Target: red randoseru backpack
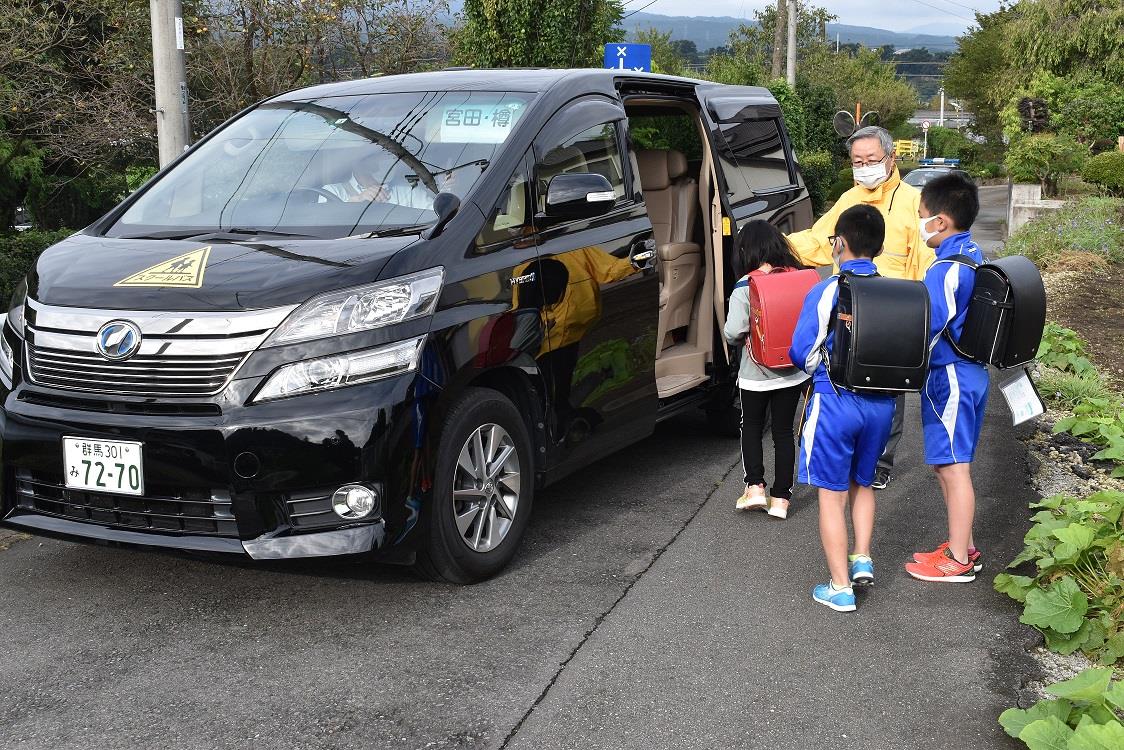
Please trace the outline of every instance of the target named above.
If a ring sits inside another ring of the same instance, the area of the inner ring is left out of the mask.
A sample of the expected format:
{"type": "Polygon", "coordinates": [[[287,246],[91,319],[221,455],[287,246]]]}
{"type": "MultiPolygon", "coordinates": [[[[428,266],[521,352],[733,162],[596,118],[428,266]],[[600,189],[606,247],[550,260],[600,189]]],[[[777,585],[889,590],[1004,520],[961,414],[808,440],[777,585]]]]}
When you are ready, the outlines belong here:
{"type": "Polygon", "coordinates": [[[789,368],[795,366],[788,354],[796,324],[806,295],[820,280],[819,274],[813,269],[774,268],[771,272],[752,271],[749,275],[750,328],[746,343],[751,357],[758,365],[769,368],[789,368]]]}

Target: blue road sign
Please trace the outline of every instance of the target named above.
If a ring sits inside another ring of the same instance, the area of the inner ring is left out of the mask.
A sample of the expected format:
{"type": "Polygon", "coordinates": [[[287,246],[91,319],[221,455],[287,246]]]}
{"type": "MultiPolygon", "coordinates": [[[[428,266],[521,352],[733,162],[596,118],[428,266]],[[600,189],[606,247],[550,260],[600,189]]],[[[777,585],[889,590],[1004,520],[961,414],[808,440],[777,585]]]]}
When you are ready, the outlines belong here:
{"type": "Polygon", "coordinates": [[[626,44],[610,43],[605,45],[604,68],[650,72],[652,68],[652,59],[651,46],[646,44],[626,44]]]}

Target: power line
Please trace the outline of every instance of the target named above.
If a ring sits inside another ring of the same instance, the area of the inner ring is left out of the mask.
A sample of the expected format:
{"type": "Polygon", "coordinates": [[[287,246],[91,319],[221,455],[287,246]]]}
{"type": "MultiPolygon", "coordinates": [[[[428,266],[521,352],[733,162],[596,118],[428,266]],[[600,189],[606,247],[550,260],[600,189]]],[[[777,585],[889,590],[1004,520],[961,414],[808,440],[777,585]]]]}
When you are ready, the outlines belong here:
{"type": "Polygon", "coordinates": [[[975,22],[975,18],[968,18],[941,7],[929,3],[922,0],[912,0],[914,2],[954,17],[971,22],[975,22]]]}
{"type": "Polygon", "coordinates": [[[642,11],[658,2],[660,0],[651,0],[651,1],[637,9],[623,16],[622,20],[626,19],[631,16],[637,13],[642,11]]]}
{"type": "Polygon", "coordinates": [[[962,4],[963,3],[956,2],[956,0],[943,0],[943,2],[958,6],[967,10],[969,10],[975,13],[980,13],[980,11],[976,8],[962,4]]]}

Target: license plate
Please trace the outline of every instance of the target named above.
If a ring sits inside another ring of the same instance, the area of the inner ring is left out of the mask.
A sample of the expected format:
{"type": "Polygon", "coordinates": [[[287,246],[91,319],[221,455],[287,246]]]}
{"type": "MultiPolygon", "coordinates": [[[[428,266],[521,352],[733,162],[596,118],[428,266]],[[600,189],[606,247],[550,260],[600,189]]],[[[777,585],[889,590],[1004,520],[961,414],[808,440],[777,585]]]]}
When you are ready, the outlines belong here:
{"type": "Polygon", "coordinates": [[[66,437],[63,440],[65,487],[74,489],[134,495],[142,495],[144,491],[142,452],[143,443],[66,437]]]}

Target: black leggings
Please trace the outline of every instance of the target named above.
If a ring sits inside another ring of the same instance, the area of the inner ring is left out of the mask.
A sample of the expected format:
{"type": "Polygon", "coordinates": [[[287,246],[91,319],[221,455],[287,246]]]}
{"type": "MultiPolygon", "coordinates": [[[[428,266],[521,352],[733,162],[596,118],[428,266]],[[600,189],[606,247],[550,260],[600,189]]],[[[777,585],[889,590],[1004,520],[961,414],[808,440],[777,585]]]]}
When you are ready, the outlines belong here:
{"type": "Polygon", "coordinates": [[[774,497],[790,499],[796,458],[794,424],[798,403],[807,383],[802,383],[791,387],[768,391],[740,390],[742,413],[741,445],[746,485],[759,485],[765,483],[762,440],[764,422],[767,410],[771,410],[772,435],[774,446],[774,482],[769,494],[774,497]]]}

